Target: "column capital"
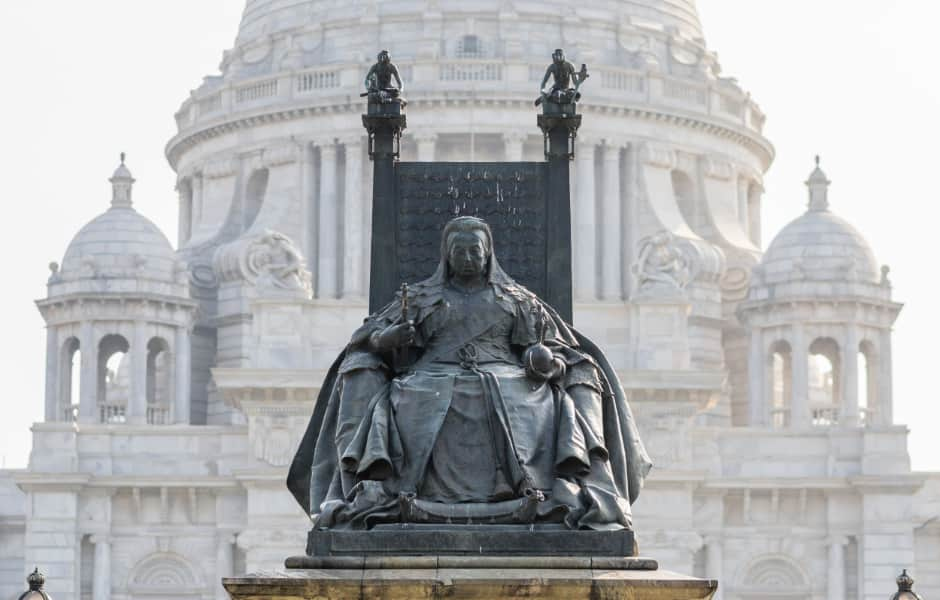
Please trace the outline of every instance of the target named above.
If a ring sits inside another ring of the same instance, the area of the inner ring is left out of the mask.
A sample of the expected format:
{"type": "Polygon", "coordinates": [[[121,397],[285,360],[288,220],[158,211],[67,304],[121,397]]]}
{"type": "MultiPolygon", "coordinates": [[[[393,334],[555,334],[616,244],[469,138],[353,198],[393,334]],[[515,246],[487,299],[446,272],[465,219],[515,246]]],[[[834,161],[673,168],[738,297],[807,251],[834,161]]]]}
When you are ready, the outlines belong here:
{"type": "Polygon", "coordinates": [[[352,145],[362,145],[363,141],[363,135],[357,131],[353,133],[345,134],[338,138],[338,143],[344,146],[348,147],[352,145]]]}
{"type": "Polygon", "coordinates": [[[847,536],[839,534],[830,534],[826,539],[827,545],[834,546],[847,546],[849,541],[847,536]]]}
{"type": "Polygon", "coordinates": [[[109,544],[112,540],[112,536],[108,533],[95,533],[90,536],[89,540],[92,544],[96,546],[100,544],[109,544]]]}
{"type": "Polygon", "coordinates": [[[524,143],[528,139],[529,135],[528,133],[521,131],[510,130],[502,133],[502,139],[504,143],[524,143]]]}
{"type": "Polygon", "coordinates": [[[324,140],[323,139],[319,140],[316,140],[312,143],[321,151],[321,155],[326,154],[333,154],[335,155],[338,150],[335,139],[328,139],[324,140]]]}
{"type": "Polygon", "coordinates": [[[423,131],[412,134],[414,140],[419,143],[429,143],[436,142],[438,138],[438,133],[431,131],[423,131]]]}
{"type": "Polygon", "coordinates": [[[619,150],[626,147],[628,144],[625,140],[616,138],[604,137],[599,141],[605,151],[605,155],[610,155],[609,151],[614,150],[619,150]]]}

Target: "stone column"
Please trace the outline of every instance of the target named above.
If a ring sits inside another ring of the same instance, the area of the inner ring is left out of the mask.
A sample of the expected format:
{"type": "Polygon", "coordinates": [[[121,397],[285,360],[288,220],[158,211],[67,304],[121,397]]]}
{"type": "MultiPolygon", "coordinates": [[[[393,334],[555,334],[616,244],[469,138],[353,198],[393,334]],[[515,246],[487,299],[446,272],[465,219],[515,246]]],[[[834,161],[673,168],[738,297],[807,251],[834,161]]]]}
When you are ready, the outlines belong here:
{"type": "Polygon", "coordinates": [[[893,425],[893,389],[892,378],[893,374],[892,363],[892,353],[891,328],[886,328],[881,332],[877,354],[879,361],[877,369],[879,374],[878,387],[876,396],[878,406],[876,407],[877,412],[875,420],[879,425],[893,425]]]}
{"type": "Polygon", "coordinates": [[[765,371],[765,363],[763,349],[762,330],[755,327],[750,331],[750,341],[748,359],[748,391],[750,415],[750,426],[759,427],[768,425],[765,420],[766,407],[771,399],[765,397],[765,385],[764,381],[765,371]]]}
{"type": "Polygon", "coordinates": [[[839,600],[845,598],[846,589],[845,554],[845,547],[847,540],[843,537],[836,537],[829,540],[828,557],[828,567],[827,598],[839,600]]]}
{"type": "Polygon", "coordinates": [[[192,187],[190,183],[181,180],[177,185],[179,200],[178,237],[178,247],[182,247],[188,240],[191,236],[192,226],[192,187]]]}
{"type": "Polygon", "coordinates": [[[111,545],[108,536],[97,534],[91,537],[91,541],[94,546],[94,561],[92,595],[93,600],[110,600],[111,596],[111,545]]]}
{"type": "Polygon", "coordinates": [[[761,245],[761,200],[762,190],[759,185],[748,186],[748,202],[747,206],[748,222],[748,230],[750,238],[754,245],[759,248],[761,245]]]}
{"type": "Polygon", "coordinates": [[[230,577],[234,575],[234,562],[235,536],[227,532],[219,532],[216,554],[216,596],[217,600],[229,600],[229,595],[221,584],[221,579],[225,577],[230,577]]]}
{"type": "Polygon", "coordinates": [[[337,258],[338,242],[338,230],[337,182],[336,177],[337,165],[336,160],[337,150],[332,141],[320,146],[320,181],[317,270],[317,297],[325,299],[337,298],[338,264],[337,258]]]}
{"type": "Polygon", "coordinates": [[[574,294],[576,299],[582,301],[593,300],[597,293],[596,268],[596,240],[598,232],[596,226],[595,157],[595,145],[593,140],[584,136],[578,136],[576,156],[576,204],[573,208],[574,228],[572,247],[574,257],[574,294]]]}
{"type": "Polygon", "coordinates": [[[749,183],[747,179],[739,175],[737,182],[737,211],[738,221],[744,230],[748,231],[749,227],[748,204],[748,193],[749,183]]]}
{"type": "Polygon", "coordinates": [[[193,176],[192,184],[193,188],[192,194],[191,231],[196,229],[202,223],[203,209],[203,178],[201,172],[193,176]]]}
{"type": "Polygon", "coordinates": [[[842,350],[841,362],[842,370],[841,393],[842,391],[840,422],[847,427],[853,427],[858,424],[859,412],[858,378],[858,336],[857,327],[853,324],[848,324],[845,339],[842,350]]]}
{"type": "Polygon", "coordinates": [[[65,420],[64,413],[65,407],[60,405],[59,399],[60,393],[70,382],[63,381],[65,375],[64,370],[60,367],[61,353],[59,346],[57,330],[51,326],[47,326],[45,400],[45,412],[44,421],[49,422],[65,420]]]}
{"type": "Polygon", "coordinates": [[[602,246],[601,257],[602,267],[601,278],[602,298],[606,300],[622,300],[621,264],[622,256],[621,238],[622,232],[620,181],[620,144],[606,139],[602,147],[603,163],[603,188],[601,200],[602,204],[601,219],[602,217],[601,232],[602,246]]]}
{"type": "Polygon", "coordinates": [[[79,421],[83,423],[92,423],[98,420],[97,407],[98,351],[93,329],[92,323],[87,321],[82,323],[80,332],[81,374],[79,404],[79,421]]]}
{"type": "Polygon", "coordinates": [[[509,132],[503,134],[503,138],[505,159],[508,162],[519,162],[523,160],[523,149],[525,140],[527,136],[523,133],[517,132],[509,132]]]}
{"type": "Polygon", "coordinates": [[[316,197],[314,181],[314,156],[312,144],[308,141],[303,141],[300,155],[301,201],[301,211],[303,239],[300,240],[308,267],[312,272],[317,270],[316,255],[317,236],[316,223],[316,197]]]}
{"type": "Polygon", "coordinates": [[[126,422],[133,424],[145,424],[147,420],[146,380],[147,376],[147,345],[145,325],[142,321],[134,322],[133,339],[130,345],[130,392],[126,409],[126,422]]]}
{"type": "MultiPolygon", "coordinates": [[[[719,580],[720,585],[723,580],[723,548],[721,539],[716,536],[707,536],[705,542],[706,561],[705,574],[706,578],[719,580]]],[[[719,591],[713,596],[712,600],[721,600],[721,587],[719,591]]]]}
{"type": "Polygon", "coordinates": [[[363,151],[361,138],[357,135],[343,140],[345,148],[344,231],[343,246],[344,250],[343,273],[343,296],[349,298],[361,298],[363,294],[362,284],[365,251],[364,221],[362,197],[362,155],[363,151]]]}
{"type": "Polygon", "coordinates": [[[417,162],[430,162],[435,160],[436,148],[437,134],[433,133],[423,133],[415,135],[415,138],[417,146],[417,162]]]}
{"type": "Polygon", "coordinates": [[[808,349],[802,324],[797,323],[792,329],[793,343],[791,350],[792,362],[792,376],[793,382],[791,390],[790,425],[797,428],[810,426],[808,376],[808,349]]]}
{"type": "Polygon", "coordinates": [[[174,346],[175,346],[175,391],[173,417],[173,422],[179,424],[190,424],[191,392],[191,341],[189,329],[180,326],[176,331],[174,346]]]}

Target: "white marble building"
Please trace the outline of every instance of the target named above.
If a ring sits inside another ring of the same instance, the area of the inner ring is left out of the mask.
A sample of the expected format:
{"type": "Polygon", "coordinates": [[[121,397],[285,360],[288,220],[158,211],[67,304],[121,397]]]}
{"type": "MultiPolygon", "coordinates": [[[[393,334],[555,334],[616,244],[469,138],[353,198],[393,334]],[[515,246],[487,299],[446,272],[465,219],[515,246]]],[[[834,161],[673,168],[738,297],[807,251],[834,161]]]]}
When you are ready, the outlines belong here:
{"type": "Polygon", "coordinates": [[[378,48],[388,47],[405,78],[410,126],[403,139],[403,160],[540,160],[543,146],[531,102],[555,46],[590,66],[573,174],[576,324],[601,344],[618,368],[657,466],[635,508],[641,550],[671,569],[720,579],[723,599],[779,598],[876,600],[888,597],[900,568],[909,566],[924,597],[940,597],[940,475],[910,472],[906,427],[892,420],[891,326],[902,306],[892,300],[889,277],[862,236],[829,209],[827,177],[817,168],[810,176],[808,210],[761,251],[761,182],[775,152],[761,132],[765,115],[734,79],[723,76],[714,53],[706,47],[693,0],[589,0],[573,5],[556,1],[355,0],[340,5],[319,0],[248,0],[234,47],[223,54],[220,74],[206,77],[176,113],[178,132],[165,149],[179,192],[178,249],[131,205],[132,175],[123,164],[113,175],[112,207],[78,233],[51,274],[47,297],[36,302],[48,325],[46,420],[33,426],[33,449],[27,470],[0,472],[0,600],[21,592],[27,567],[40,564],[56,600],[224,598],[218,578],[237,571],[272,568],[303,547],[308,522],[284,488],[285,472],[329,363],[366,311],[371,174],[360,116],[360,83],[378,48]]]}

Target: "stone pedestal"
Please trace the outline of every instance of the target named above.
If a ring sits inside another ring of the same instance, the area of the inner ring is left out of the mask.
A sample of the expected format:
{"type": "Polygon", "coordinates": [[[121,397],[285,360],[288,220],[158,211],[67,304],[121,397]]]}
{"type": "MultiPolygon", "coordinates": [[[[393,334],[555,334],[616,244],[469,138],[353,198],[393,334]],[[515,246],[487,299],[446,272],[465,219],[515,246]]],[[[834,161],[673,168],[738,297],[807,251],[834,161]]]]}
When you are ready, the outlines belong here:
{"type": "Polygon", "coordinates": [[[711,599],[717,588],[717,581],[692,578],[659,570],[654,560],[639,558],[553,557],[445,557],[425,556],[421,557],[342,557],[308,558],[310,568],[298,568],[223,579],[223,584],[233,600],[301,599],[336,600],[383,599],[434,600],[438,599],[497,600],[523,597],[537,599],[580,600],[658,600],[711,599]]]}

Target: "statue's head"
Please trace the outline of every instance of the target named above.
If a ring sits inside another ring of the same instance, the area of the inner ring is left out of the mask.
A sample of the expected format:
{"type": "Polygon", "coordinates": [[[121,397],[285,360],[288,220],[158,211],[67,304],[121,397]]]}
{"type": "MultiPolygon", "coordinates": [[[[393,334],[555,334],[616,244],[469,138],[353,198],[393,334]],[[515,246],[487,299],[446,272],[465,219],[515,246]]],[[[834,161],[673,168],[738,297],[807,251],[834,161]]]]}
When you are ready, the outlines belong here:
{"type": "Polygon", "coordinates": [[[565,55],[564,50],[559,48],[555,50],[552,56],[555,63],[558,64],[565,62],[565,55]]]}
{"type": "Polygon", "coordinates": [[[492,235],[489,226],[482,220],[476,217],[462,216],[451,220],[444,228],[442,243],[442,251],[446,260],[449,274],[464,277],[470,277],[485,275],[488,271],[492,254],[492,235]]]}
{"type": "Polygon", "coordinates": [[[378,63],[386,63],[390,62],[390,54],[388,50],[383,50],[378,53],[377,58],[378,63]]]}

